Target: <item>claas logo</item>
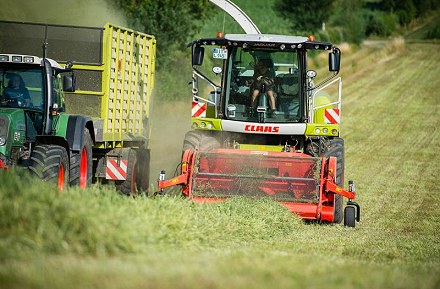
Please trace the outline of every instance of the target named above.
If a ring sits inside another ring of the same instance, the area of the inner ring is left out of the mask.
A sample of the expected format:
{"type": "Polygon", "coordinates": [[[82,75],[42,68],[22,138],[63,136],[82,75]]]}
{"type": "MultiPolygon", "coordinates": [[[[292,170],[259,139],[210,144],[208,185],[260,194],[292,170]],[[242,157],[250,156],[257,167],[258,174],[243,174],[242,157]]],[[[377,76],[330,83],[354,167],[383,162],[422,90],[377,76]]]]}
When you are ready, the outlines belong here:
{"type": "Polygon", "coordinates": [[[246,125],[245,127],[245,131],[256,132],[269,132],[278,133],[279,131],[279,127],[277,126],[272,126],[254,125],[246,125]]]}

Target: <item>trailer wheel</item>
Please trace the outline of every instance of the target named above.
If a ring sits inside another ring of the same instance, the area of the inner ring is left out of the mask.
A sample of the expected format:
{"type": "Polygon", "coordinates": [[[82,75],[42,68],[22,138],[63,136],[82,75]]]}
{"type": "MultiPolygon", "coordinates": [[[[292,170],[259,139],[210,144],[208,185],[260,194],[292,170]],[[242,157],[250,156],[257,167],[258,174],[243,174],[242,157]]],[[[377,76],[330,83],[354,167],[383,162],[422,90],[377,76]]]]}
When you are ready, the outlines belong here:
{"type": "Polygon", "coordinates": [[[70,172],[70,186],[80,186],[81,188],[85,188],[90,186],[92,182],[92,172],[93,168],[92,155],[92,150],[93,142],[89,132],[85,127],[83,135],[83,145],[79,153],[72,153],[70,160],[71,165],[70,172]]]}
{"type": "Polygon", "coordinates": [[[353,227],[355,227],[355,208],[352,206],[346,206],[344,210],[344,226],[353,227]]]}
{"type": "MultiPolygon", "coordinates": [[[[325,158],[331,157],[337,157],[336,172],[336,179],[335,184],[339,186],[343,186],[344,182],[344,140],[341,138],[334,138],[330,140],[328,148],[324,155],[325,158]]],[[[343,218],[343,196],[335,194],[334,207],[334,223],[341,223],[343,218]]]]}
{"type": "Polygon", "coordinates": [[[138,158],[137,151],[134,149],[130,149],[128,157],[127,170],[126,179],[123,181],[116,181],[115,184],[117,190],[126,195],[131,196],[135,195],[137,192],[138,186],[137,182],[138,178],[137,176],[138,170],[138,158]]]}
{"type": "Polygon", "coordinates": [[[193,150],[198,149],[201,151],[210,151],[212,150],[220,147],[220,142],[213,136],[212,136],[205,132],[196,130],[191,130],[193,131],[188,131],[185,135],[182,151],[183,152],[188,149],[193,150]]]}
{"type": "Polygon", "coordinates": [[[141,191],[142,192],[148,193],[149,186],[150,162],[150,150],[146,149],[139,149],[137,153],[138,164],[137,181],[137,189],[141,191]]]}
{"type": "Polygon", "coordinates": [[[65,148],[61,146],[57,145],[36,145],[33,151],[31,156],[31,160],[29,168],[32,173],[41,179],[57,185],[58,189],[63,190],[69,186],[69,160],[67,152],[65,148]]]}

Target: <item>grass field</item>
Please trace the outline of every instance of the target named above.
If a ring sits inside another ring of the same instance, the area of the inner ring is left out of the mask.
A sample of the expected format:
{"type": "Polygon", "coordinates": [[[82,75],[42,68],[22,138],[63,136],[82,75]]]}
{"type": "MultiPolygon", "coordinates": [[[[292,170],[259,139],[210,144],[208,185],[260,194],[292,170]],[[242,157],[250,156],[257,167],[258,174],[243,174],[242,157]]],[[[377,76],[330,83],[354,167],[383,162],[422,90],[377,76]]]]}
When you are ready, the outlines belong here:
{"type": "MultiPolygon", "coordinates": [[[[334,225],[305,224],[278,205],[265,200],[258,201],[235,198],[225,203],[210,205],[197,205],[177,197],[127,199],[104,187],[95,186],[86,191],[75,189],[60,193],[23,175],[0,174],[0,288],[384,288],[440,288],[440,195],[438,191],[440,167],[440,96],[439,92],[440,66],[439,44],[408,43],[398,40],[381,47],[373,46],[354,50],[344,49],[342,62],[343,84],[342,135],[346,142],[346,180],[352,179],[356,182],[358,201],[362,207],[362,219],[355,229],[334,225]]],[[[153,166],[173,166],[174,151],[180,154],[181,137],[189,124],[183,103],[156,105],[157,112],[166,112],[173,108],[183,114],[176,113],[165,122],[157,113],[154,125],[162,127],[153,132],[153,166]],[[172,134],[172,138],[159,137],[164,130],[172,134]]]]}

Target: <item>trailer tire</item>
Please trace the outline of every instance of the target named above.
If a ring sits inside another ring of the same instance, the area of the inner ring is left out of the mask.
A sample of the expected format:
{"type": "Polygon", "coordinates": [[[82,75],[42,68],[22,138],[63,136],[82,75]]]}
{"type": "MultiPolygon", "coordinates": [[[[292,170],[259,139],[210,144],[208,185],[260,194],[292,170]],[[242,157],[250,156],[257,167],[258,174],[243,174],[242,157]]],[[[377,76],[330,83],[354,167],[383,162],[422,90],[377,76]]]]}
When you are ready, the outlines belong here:
{"type": "Polygon", "coordinates": [[[344,226],[351,227],[355,227],[355,208],[352,206],[347,206],[344,210],[344,226]]]}
{"type": "Polygon", "coordinates": [[[38,177],[43,180],[57,185],[58,189],[63,190],[69,186],[69,161],[68,154],[65,148],[61,146],[57,145],[36,145],[32,152],[30,164],[29,168],[32,173],[38,177]]]}
{"type": "MultiPolygon", "coordinates": [[[[337,157],[336,172],[336,179],[335,184],[342,187],[344,183],[344,140],[341,138],[335,137],[337,138],[330,139],[328,149],[323,156],[327,158],[332,157],[337,157]]],[[[335,194],[334,205],[334,218],[333,222],[338,224],[342,222],[343,218],[343,196],[335,194]]]]}
{"type": "Polygon", "coordinates": [[[213,136],[206,132],[195,130],[193,130],[186,133],[185,136],[182,151],[183,152],[186,150],[193,150],[197,149],[203,152],[211,151],[212,150],[220,147],[220,142],[213,136]]]}
{"type": "Polygon", "coordinates": [[[137,153],[138,166],[137,179],[137,187],[139,191],[143,192],[148,193],[149,186],[150,162],[150,150],[146,149],[139,149],[137,153]]]}
{"type": "Polygon", "coordinates": [[[138,158],[137,151],[134,149],[130,149],[128,156],[127,170],[126,179],[123,181],[117,181],[116,180],[115,185],[118,191],[119,191],[123,194],[129,196],[133,196],[137,194],[138,190],[137,178],[138,170],[138,158]]]}
{"type": "Polygon", "coordinates": [[[83,135],[83,144],[80,152],[71,154],[70,163],[71,163],[70,174],[70,186],[80,186],[81,188],[85,188],[90,186],[92,182],[93,161],[92,156],[92,150],[93,142],[88,129],[85,127],[83,135]]]}

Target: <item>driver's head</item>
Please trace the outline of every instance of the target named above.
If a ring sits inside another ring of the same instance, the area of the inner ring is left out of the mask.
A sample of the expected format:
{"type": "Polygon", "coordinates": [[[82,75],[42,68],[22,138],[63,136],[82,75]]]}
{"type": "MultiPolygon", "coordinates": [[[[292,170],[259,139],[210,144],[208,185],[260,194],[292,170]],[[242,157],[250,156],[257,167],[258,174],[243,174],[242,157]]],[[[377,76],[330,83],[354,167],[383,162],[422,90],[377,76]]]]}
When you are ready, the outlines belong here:
{"type": "Polygon", "coordinates": [[[270,65],[270,60],[268,59],[260,59],[257,63],[256,67],[261,70],[266,69],[268,69],[270,65]]]}
{"type": "Polygon", "coordinates": [[[18,75],[15,74],[10,78],[8,83],[9,87],[15,88],[19,88],[22,83],[21,77],[18,75]]]}

